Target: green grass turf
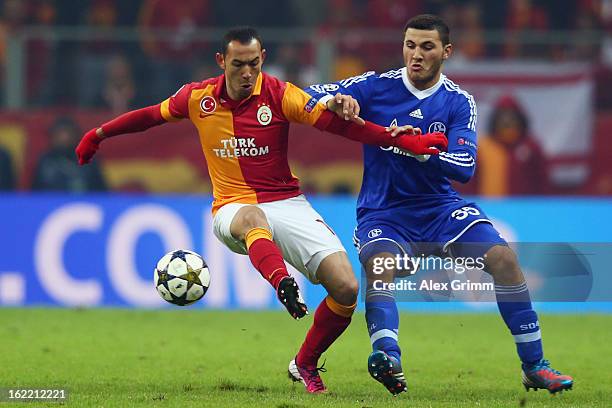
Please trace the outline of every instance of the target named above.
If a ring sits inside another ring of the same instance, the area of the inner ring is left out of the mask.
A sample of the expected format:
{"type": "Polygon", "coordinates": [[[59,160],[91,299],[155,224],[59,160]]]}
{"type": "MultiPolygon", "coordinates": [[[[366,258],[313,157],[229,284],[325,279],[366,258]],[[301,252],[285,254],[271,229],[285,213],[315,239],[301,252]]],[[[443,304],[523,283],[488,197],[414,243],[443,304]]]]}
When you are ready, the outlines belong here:
{"type": "MultiPolygon", "coordinates": [[[[511,338],[500,318],[493,314],[453,315],[401,314],[401,342],[404,352],[404,367],[410,391],[394,398],[368,375],[365,363],[370,350],[363,314],[357,314],[348,330],[326,355],[328,372],[322,375],[330,391],[327,395],[308,396],[300,383],[293,385],[286,376],[287,365],[301,343],[312,317],[296,322],[283,312],[229,312],[197,310],[136,311],[132,310],[0,309],[0,387],[67,387],[71,393],[67,406],[86,407],[161,407],[188,406],[233,407],[377,407],[398,406],[421,407],[581,407],[612,406],[612,315],[541,315],[546,354],[556,368],[575,377],[575,389],[553,397],[544,391],[526,393],[520,382],[520,371],[511,338]]],[[[38,406],[46,404],[29,403],[18,406],[38,406]]]]}

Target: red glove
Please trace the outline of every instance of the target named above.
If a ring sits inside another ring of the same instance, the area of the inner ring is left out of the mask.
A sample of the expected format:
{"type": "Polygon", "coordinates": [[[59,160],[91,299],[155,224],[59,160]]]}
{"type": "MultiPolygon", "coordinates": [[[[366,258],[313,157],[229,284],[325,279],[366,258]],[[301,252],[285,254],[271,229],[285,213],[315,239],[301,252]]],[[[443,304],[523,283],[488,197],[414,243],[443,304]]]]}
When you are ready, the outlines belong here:
{"type": "Polygon", "coordinates": [[[406,150],[415,155],[436,155],[442,150],[447,150],[448,146],[448,141],[445,135],[439,132],[430,133],[421,135],[415,135],[401,134],[397,137],[395,145],[398,148],[406,150]]]}
{"type": "Polygon", "coordinates": [[[97,135],[97,129],[95,128],[86,133],[82,138],[75,150],[78,160],[79,165],[83,165],[89,163],[99,148],[99,145],[103,138],[97,135]]]}

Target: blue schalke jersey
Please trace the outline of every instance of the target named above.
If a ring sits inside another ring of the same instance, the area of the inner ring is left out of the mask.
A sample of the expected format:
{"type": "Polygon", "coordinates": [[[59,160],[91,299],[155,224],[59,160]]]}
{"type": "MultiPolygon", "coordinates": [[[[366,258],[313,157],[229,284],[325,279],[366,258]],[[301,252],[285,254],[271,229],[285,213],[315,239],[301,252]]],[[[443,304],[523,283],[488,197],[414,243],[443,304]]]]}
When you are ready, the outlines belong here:
{"type": "Polygon", "coordinates": [[[337,93],[352,95],[360,104],[362,118],[383,126],[398,125],[409,125],[420,128],[423,133],[442,132],[448,137],[448,151],[432,156],[427,155],[415,156],[396,148],[387,148],[364,144],[364,169],[362,185],[357,206],[358,220],[370,210],[383,210],[401,207],[428,207],[456,201],[460,198],[450,184],[450,179],[466,183],[474,174],[477,144],[476,137],[476,107],[473,97],[443,75],[433,87],[425,90],[418,90],[408,80],[406,67],[379,74],[370,72],[330,84],[313,85],[305,90],[312,96],[324,102],[337,93]]]}

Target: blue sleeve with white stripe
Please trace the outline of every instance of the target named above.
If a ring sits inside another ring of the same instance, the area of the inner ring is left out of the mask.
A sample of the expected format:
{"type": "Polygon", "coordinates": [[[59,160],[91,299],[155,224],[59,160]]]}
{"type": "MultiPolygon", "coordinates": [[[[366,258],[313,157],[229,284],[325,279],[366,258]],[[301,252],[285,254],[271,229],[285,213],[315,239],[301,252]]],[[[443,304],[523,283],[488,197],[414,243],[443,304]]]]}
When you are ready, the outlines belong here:
{"type": "Polygon", "coordinates": [[[356,99],[360,106],[364,104],[368,99],[370,95],[370,85],[368,79],[370,78],[374,78],[376,72],[370,71],[363,74],[341,80],[334,83],[312,85],[305,89],[307,93],[321,102],[325,103],[337,93],[340,93],[344,95],[349,95],[356,99]]]}
{"type": "Polygon", "coordinates": [[[457,109],[451,113],[450,123],[446,133],[448,140],[448,152],[440,152],[439,156],[434,156],[435,161],[444,175],[449,178],[464,183],[468,182],[474,174],[475,169],[477,145],[476,124],[477,112],[473,97],[466,93],[458,96],[457,109]]]}

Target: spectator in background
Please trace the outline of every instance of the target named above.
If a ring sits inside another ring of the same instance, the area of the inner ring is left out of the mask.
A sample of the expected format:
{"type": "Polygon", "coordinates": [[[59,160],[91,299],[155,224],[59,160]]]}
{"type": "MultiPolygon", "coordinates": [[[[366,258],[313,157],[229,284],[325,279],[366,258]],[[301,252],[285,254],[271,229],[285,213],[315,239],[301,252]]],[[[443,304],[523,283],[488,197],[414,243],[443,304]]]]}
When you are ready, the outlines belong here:
{"type": "Polygon", "coordinates": [[[289,0],[288,2],[296,18],[295,25],[309,27],[313,27],[320,24],[321,16],[325,15],[328,9],[327,0],[311,0],[307,1],[301,0],[289,0]]]}
{"type": "Polygon", "coordinates": [[[317,69],[304,56],[307,52],[306,47],[302,47],[301,44],[295,44],[288,43],[279,45],[276,50],[275,57],[272,62],[267,63],[267,71],[270,75],[275,76],[284,81],[290,82],[301,88],[306,87],[317,80],[317,69]]]}
{"type": "MultiPolygon", "coordinates": [[[[81,47],[78,60],[78,76],[77,98],[79,105],[85,107],[98,107],[104,104],[104,84],[99,81],[104,75],[109,59],[119,52],[119,44],[105,39],[94,39],[79,43],[81,47]]],[[[114,0],[92,0],[90,7],[86,9],[81,23],[94,29],[110,31],[117,27],[118,17],[117,5],[114,0]]]]}
{"type": "Polygon", "coordinates": [[[544,58],[549,57],[550,46],[544,43],[537,43],[537,39],[533,37],[533,32],[545,33],[549,28],[549,19],[545,9],[540,6],[535,4],[532,0],[509,0],[509,7],[506,19],[506,32],[508,36],[504,49],[505,58],[544,58]]]}
{"type": "Polygon", "coordinates": [[[479,59],[485,56],[486,51],[484,29],[482,21],[482,13],[480,5],[476,2],[472,1],[464,5],[459,12],[459,16],[458,27],[461,33],[458,38],[458,45],[456,49],[460,52],[454,54],[454,59],[463,57],[466,60],[472,60],[479,59]]]}
{"type": "Polygon", "coordinates": [[[586,61],[597,62],[601,59],[603,35],[603,28],[604,24],[599,2],[593,0],[587,1],[581,2],[575,21],[575,30],[576,34],[573,36],[575,43],[571,57],[579,61],[586,61]]]}
{"type": "Polygon", "coordinates": [[[484,137],[479,140],[476,178],[479,194],[490,196],[522,195],[533,194],[545,194],[548,189],[548,177],[546,169],[546,159],[537,141],[530,136],[528,118],[516,100],[508,95],[498,100],[489,121],[488,137],[484,137]]]}
{"type": "Polygon", "coordinates": [[[15,174],[12,160],[10,154],[4,148],[0,147],[0,190],[5,191],[14,190],[16,187],[16,178],[15,174]]]}
{"type": "Polygon", "coordinates": [[[32,186],[32,190],[47,191],[61,191],[77,193],[106,190],[106,184],[100,170],[99,162],[85,168],[80,168],[73,150],[80,139],[81,130],[71,118],[63,117],[57,119],[49,130],[50,142],[50,149],[41,156],[37,165],[32,186]]]}
{"type": "MultiPolygon", "coordinates": [[[[55,52],[57,47],[56,41],[52,38],[40,36],[29,40],[27,44],[26,73],[25,73],[27,80],[26,85],[27,99],[31,104],[38,105],[46,105],[51,104],[53,84],[52,78],[56,64],[55,52]]],[[[51,0],[30,0],[29,16],[26,24],[41,27],[51,27],[56,23],[57,13],[55,2],[51,0]]]]}
{"type": "MultiPolygon", "coordinates": [[[[48,26],[54,24],[56,15],[55,4],[50,0],[5,0],[2,6],[0,21],[0,62],[3,72],[10,56],[8,53],[8,38],[12,33],[16,33],[24,29],[27,25],[48,26]]],[[[50,83],[48,79],[53,66],[55,43],[51,38],[34,37],[25,43],[25,75],[27,79],[25,86],[27,101],[34,104],[42,104],[48,102],[50,98],[50,83]]]]}
{"type": "Polygon", "coordinates": [[[335,57],[331,73],[334,80],[350,77],[365,72],[365,65],[361,50],[365,47],[364,34],[358,30],[364,27],[363,11],[354,5],[351,0],[330,0],[328,14],[328,18],[322,29],[339,35],[334,57],[335,57]]]}
{"type": "MultiPolygon", "coordinates": [[[[240,0],[220,0],[215,1],[210,1],[210,7],[213,17],[214,25],[221,26],[225,25],[240,26],[247,26],[256,22],[258,26],[269,28],[295,28],[300,25],[298,14],[301,9],[301,7],[295,8],[295,1],[285,0],[248,1],[240,0]]],[[[327,11],[326,7],[321,8],[320,0],[311,1],[297,0],[303,3],[302,7],[314,8],[308,13],[310,14],[319,10],[323,12],[314,17],[319,21],[327,11]]],[[[269,45],[274,45],[268,40],[266,47],[267,51],[270,52],[269,45]]]]}
{"type": "MultiPolygon", "coordinates": [[[[383,30],[391,30],[396,31],[396,27],[401,27],[413,16],[421,14],[426,10],[422,0],[402,1],[404,0],[369,0],[365,9],[368,28],[383,30]]],[[[393,39],[383,41],[367,41],[364,45],[365,54],[361,51],[356,51],[363,55],[368,62],[368,66],[378,71],[385,71],[396,67],[401,61],[398,57],[398,52],[402,46],[394,34],[393,39]]],[[[341,76],[338,78],[346,78],[346,76],[341,76]]]]}
{"type": "Polygon", "coordinates": [[[152,76],[149,83],[151,95],[147,95],[151,100],[160,101],[177,90],[179,86],[189,80],[195,60],[206,48],[206,44],[195,36],[196,30],[207,28],[210,11],[209,2],[205,0],[144,0],[141,7],[139,21],[142,49],[150,59],[148,72],[152,76]],[[154,33],[154,30],[166,30],[165,34],[161,36],[154,33]]]}
{"type": "Polygon", "coordinates": [[[207,78],[215,76],[218,71],[218,67],[204,61],[200,60],[193,65],[192,71],[190,75],[190,82],[196,82],[201,81],[202,78],[207,78]]]}
{"type": "Polygon", "coordinates": [[[425,11],[422,0],[415,0],[408,2],[400,0],[371,0],[367,2],[367,17],[368,21],[372,27],[386,29],[401,27],[411,17],[415,15],[420,14],[425,11]]]}
{"type": "Polygon", "coordinates": [[[110,108],[113,114],[119,114],[128,111],[131,106],[131,102],[135,96],[135,87],[132,75],[131,67],[129,61],[124,57],[120,55],[114,55],[106,64],[106,68],[105,83],[102,92],[102,97],[106,106],[110,108]]]}
{"type": "Polygon", "coordinates": [[[19,30],[27,23],[28,11],[28,2],[24,0],[4,0],[1,11],[0,22],[0,57],[4,65],[6,62],[7,54],[7,38],[10,33],[19,30]]]}
{"type": "MultiPolygon", "coordinates": [[[[4,80],[4,73],[10,55],[8,55],[9,49],[9,36],[14,33],[19,32],[24,26],[28,24],[30,5],[27,0],[5,0],[1,3],[0,26],[0,62],[1,66],[0,75],[4,80]]],[[[5,85],[4,82],[2,88],[3,94],[5,85]]]]}

